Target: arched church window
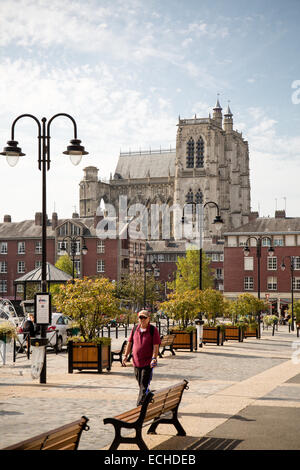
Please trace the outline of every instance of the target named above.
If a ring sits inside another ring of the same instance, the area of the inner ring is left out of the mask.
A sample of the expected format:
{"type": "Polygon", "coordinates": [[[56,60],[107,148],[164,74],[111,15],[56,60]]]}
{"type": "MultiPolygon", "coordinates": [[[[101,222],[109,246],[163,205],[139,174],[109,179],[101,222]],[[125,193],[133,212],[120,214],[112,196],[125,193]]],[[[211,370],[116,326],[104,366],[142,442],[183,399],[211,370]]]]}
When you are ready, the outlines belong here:
{"type": "Polygon", "coordinates": [[[201,190],[199,189],[196,194],[196,204],[202,204],[203,202],[203,194],[201,190]]]}
{"type": "Polygon", "coordinates": [[[202,168],[204,165],[204,142],[202,138],[203,137],[200,137],[197,142],[196,149],[196,168],[202,168]]]}
{"type": "Polygon", "coordinates": [[[190,189],[186,196],[186,203],[188,203],[188,204],[193,202],[193,193],[191,189],[190,189]]]}
{"type": "Polygon", "coordinates": [[[192,137],[191,137],[187,143],[187,150],[186,163],[186,167],[189,168],[194,168],[194,141],[192,137]]]}

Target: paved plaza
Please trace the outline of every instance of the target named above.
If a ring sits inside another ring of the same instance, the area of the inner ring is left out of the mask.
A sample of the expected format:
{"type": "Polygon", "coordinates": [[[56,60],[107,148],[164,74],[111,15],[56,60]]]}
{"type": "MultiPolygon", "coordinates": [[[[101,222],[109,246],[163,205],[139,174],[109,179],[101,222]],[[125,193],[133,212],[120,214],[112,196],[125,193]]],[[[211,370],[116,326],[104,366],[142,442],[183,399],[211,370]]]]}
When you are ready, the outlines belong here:
{"type": "MultiPolygon", "coordinates": [[[[157,450],[246,449],[300,449],[300,363],[300,339],[285,326],[279,326],[273,337],[271,329],[262,331],[261,339],[249,338],[240,343],[233,341],[226,341],[223,346],[207,345],[194,352],[176,350],[176,357],[166,352],[154,372],[151,388],[156,390],[184,379],[189,380],[189,389],[184,392],[180,408],[179,419],[186,431],[186,437],[175,436],[173,426],[160,425],[157,435],[146,435],[147,428],[142,432],[149,449],[157,450]]],[[[47,385],[31,378],[30,360],[20,355],[14,365],[8,356],[7,364],[0,367],[0,444],[1,448],[72,421],[84,415],[89,418],[90,430],[82,435],[79,450],[95,450],[108,449],[114,434],[112,425],[104,425],[102,420],[135,407],[137,395],[137,386],[131,364],[125,368],[115,361],[111,371],[100,374],[91,371],[68,373],[68,357],[66,351],[57,355],[50,351],[47,355],[47,385]]],[[[121,334],[118,339],[113,338],[112,349],[118,348],[125,338],[121,334]]],[[[134,445],[122,444],[119,449],[136,449],[134,445]]]]}

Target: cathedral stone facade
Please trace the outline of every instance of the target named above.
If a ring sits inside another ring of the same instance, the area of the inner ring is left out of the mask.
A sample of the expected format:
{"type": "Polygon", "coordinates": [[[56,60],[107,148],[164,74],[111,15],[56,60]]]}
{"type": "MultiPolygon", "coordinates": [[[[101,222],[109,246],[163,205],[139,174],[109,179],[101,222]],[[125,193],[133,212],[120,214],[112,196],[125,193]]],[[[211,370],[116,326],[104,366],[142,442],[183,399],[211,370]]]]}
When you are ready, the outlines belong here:
{"type": "MultiPolygon", "coordinates": [[[[90,166],[84,169],[84,177],[80,184],[80,217],[91,217],[97,212],[101,199],[118,209],[120,196],[126,196],[128,207],[137,203],[141,203],[150,209],[151,203],[172,206],[176,204],[183,208],[186,204],[213,201],[218,204],[223,222],[223,231],[227,232],[248,222],[250,213],[249,145],[244,139],[241,133],[233,129],[233,117],[229,105],[224,116],[218,99],[212,117],[185,119],[179,117],[177,128],[176,149],[120,153],[116,169],[109,182],[98,181],[98,168],[90,166]]],[[[209,241],[217,234],[212,223],[217,211],[215,205],[207,205],[204,212],[204,240],[209,241]]],[[[174,219],[172,219],[170,239],[174,236],[174,219]]],[[[150,241],[151,232],[147,234],[150,241]]],[[[163,238],[159,229],[159,237],[163,238]]]]}

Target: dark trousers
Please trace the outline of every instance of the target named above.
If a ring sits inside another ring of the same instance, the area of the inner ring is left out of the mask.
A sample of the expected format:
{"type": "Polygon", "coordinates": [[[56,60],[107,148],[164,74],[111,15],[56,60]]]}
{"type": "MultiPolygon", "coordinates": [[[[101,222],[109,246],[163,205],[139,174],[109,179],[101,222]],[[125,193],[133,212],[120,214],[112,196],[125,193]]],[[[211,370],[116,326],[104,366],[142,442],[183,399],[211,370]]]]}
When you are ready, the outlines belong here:
{"type": "Polygon", "coordinates": [[[139,385],[139,393],[137,402],[137,406],[141,405],[142,404],[144,399],[145,399],[147,389],[150,381],[152,377],[152,369],[150,366],[146,366],[141,368],[137,367],[134,368],[135,374],[136,379],[139,385]]]}

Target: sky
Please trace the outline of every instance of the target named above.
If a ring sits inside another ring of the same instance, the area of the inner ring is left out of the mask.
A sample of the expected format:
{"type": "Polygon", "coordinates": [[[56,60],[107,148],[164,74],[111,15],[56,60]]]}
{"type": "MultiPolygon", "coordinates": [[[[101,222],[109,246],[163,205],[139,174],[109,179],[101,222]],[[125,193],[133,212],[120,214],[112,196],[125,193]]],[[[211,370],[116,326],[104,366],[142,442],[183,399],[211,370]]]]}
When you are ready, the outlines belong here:
{"type": "MultiPolygon", "coordinates": [[[[263,216],[274,216],[275,209],[285,209],[288,217],[300,217],[299,192],[300,158],[300,95],[299,32],[300,0],[145,0],[50,0],[0,0],[0,150],[10,141],[11,126],[15,118],[24,113],[48,120],[58,113],[67,113],[76,120],[79,138],[89,153],[78,166],[73,166],[68,157],[62,154],[73,137],[73,122],[62,116],[51,122],[51,166],[47,174],[47,211],[49,218],[54,210],[59,218],[70,217],[74,211],[79,212],[79,184],[86,166],[96,166],[99,170],[99,178],[108,180],[114,172],[120,152],[175,147],[178,118],[209,117],[218,95],[224,111],[229,101],[235,127],[249,143],[251,195],[251,209],[263,216]]],[[[37,163],[37,124],[31,118],[22,118],[16,124],[15,137],[25,154],[14,168],[9,167],[4,156],[0,156],[0,223],[6,213],[11,215],[13,221],[33,219],[35,212],[41,212],[42,176],[37,163]]]]}

